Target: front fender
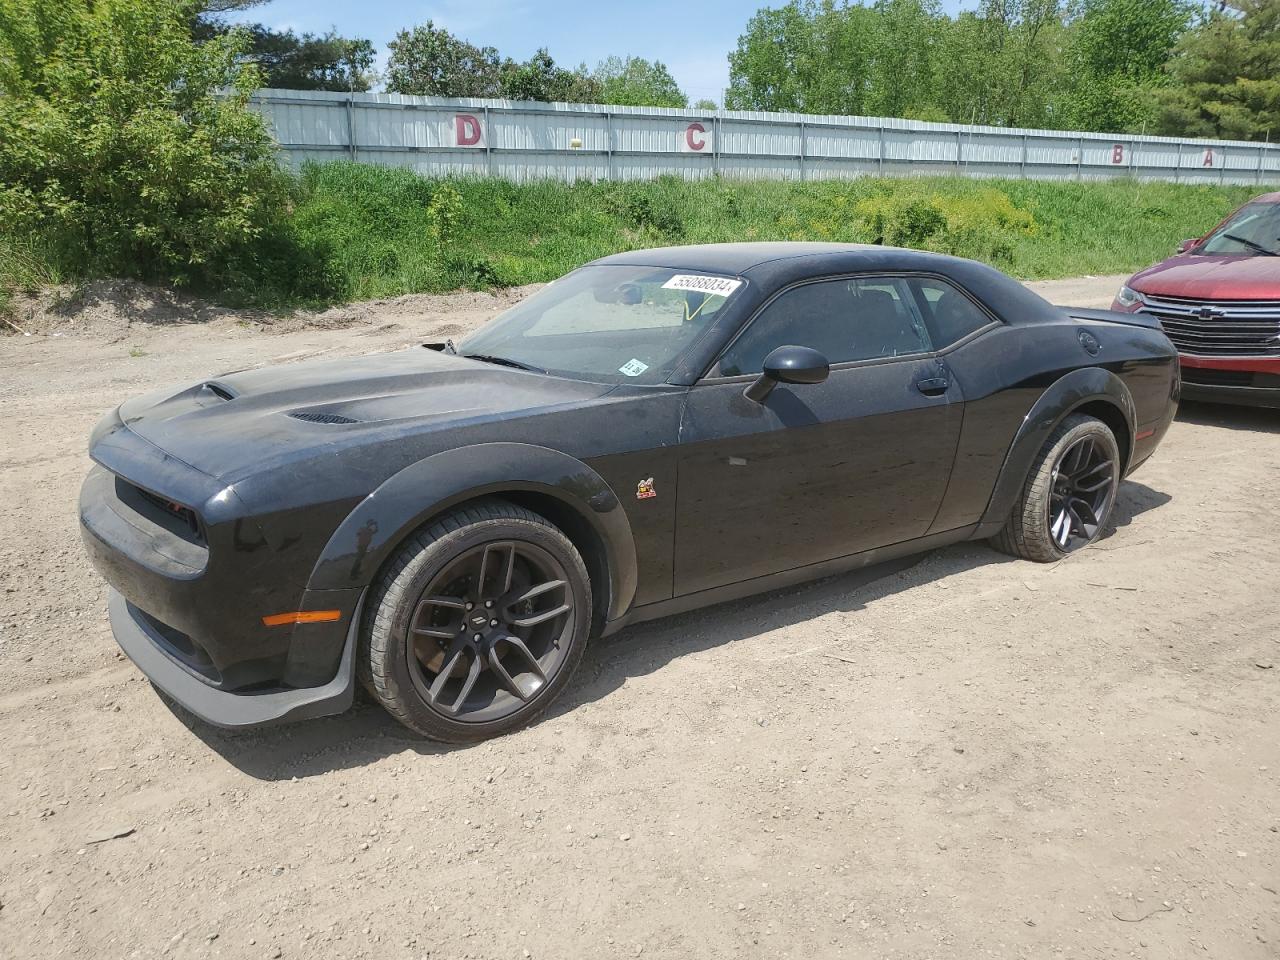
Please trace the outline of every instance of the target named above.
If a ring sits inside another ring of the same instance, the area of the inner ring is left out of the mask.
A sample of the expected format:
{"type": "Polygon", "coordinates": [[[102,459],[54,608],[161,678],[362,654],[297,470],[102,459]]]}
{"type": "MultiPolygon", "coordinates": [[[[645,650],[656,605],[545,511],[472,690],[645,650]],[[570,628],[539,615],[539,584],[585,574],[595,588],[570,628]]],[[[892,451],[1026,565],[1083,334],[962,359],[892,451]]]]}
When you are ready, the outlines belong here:
{"type": "Polygon", "coordinates": [[[530,444],[499,442],[462,447],[432,455],[396,473],[357,505],[330,538],[311,574],[308,590],[343,589],[366,586],[409,534],[432,518],[461,503],[485,495],[532,493],[552,497],[577,513],[592,529],[605,549],[608,574],[607,620],[623,615],[634,598],[637,582],[637,563],[632,531],[619,499],[603,478],[587,465],[562,452],[530,444]]]}
{"type": "MultiPolygon", "coordinates": [[[[1102,401],[1113,407],[1123,416],[1130,439],[1134,436],[1136,417],[1135,405],[1129,390],[1120,378],[1108,370],[1098,367],[1090,367],[1075,370],[1061,377],[1046,389],[1025,417],[1009,449],[998,480],[976,536],[985,536],[996,532],[1004,525],[1025,482],[1034,460],[1051,433],[1070,413],[1091,402],[1102,401]]],[[[1121,472],[1122,476],[1128,472],[1126,463],[1121,472]]]]}

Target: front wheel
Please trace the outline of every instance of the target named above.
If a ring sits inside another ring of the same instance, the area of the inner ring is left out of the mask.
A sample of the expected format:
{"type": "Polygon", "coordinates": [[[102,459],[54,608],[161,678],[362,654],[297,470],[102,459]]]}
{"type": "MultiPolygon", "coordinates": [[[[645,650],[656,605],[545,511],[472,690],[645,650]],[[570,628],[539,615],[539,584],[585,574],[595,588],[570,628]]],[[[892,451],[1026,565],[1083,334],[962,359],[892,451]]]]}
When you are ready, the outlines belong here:
{"type": "Polygon", "coordinates": [[[448,514],[409,538],[374,589],[360,669],[361,679],[377,700],[404,725],[430,738],[455,743],[478,741],[514,730],[539,716],[566,686],[586,647],[591,623],[591,593],[587,570],[577,550],[563,533],[543,517],[503,500],[486,500],[448,514]]]}
{"type": "Polygon", "coordinates": [[[1036,458],[1006,526],[990,541],[1000,551],[1039,562],[1054,562],[1094,541],[1105,527],[1114,506],[1120,478],[1120,452],[1114,435],[1107,425],[1092,417],[1073,413],[1055,429],[1036,458]]]}

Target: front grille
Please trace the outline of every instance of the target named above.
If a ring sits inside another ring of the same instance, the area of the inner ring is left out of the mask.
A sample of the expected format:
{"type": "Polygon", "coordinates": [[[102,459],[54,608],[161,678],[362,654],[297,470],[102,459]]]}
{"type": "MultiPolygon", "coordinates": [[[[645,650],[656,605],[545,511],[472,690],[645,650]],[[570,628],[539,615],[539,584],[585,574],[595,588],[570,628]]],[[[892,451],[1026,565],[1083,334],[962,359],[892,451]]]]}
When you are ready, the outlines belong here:
{"type": "Polygon", "coordinates": [[[166,515],[179,521],[190,533],[194,538],[200,538],[201,533],[199,519],[193,510],[135,485],[129,484],[140,498],[161,511],[166,515]]]}
{"type": "Polygon", "coordinates": [[[1207,301],[1182,298],[1147,296],[1142,311],[1158,318],[1165,333],[1181,353],[1200,356],[1251,356],[1280,357],[1280,301],[1207,301]]]}

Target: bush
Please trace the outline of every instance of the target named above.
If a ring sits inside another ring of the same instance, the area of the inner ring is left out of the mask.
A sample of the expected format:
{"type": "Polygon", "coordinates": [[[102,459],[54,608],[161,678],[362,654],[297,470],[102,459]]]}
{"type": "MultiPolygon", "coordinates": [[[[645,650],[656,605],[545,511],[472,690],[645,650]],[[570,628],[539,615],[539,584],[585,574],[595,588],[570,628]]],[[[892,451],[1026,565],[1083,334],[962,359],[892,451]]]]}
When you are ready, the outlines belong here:
{"type": "Polygon", "coordinates": [[[465,216],[463,197],[453,180],[428,180],[407,170],[340,162],[303,167],[298,186],[300,200],[287,226],[288,246],[313,263],[322,263],[325,280],[313,293],[335,299],[366,299],[406,292],[501,285],[500,276],[479,253],[455,251],[455,240],[465,216]]]}
{"type": "Polygon", "coordinates": [[[612,209],[622,216],[637,237],[646,243],[659,244],[679,243],[686,232],[680,201],[685,191],[685,183],[674,177],[663,177],[651,184],[631,183],[623,185],[617,194],[612,209]]]}
{"type": "Polygon", "coordinates": [[[1035,233],[1036,223],[1031,214],[1015,206],[1007,195],[995,188],[984,188],[972,193],[945,194],[927,190],[923,185],[897,185],[898,189],[885,189],[858,202],[854,207],[867,240],[876,243],[919,248],[982,260],[1007,267],[1012,265],[1016,240],[1035,233]]]}
{"type": "Polygon", "coordinates": [[[249,248],[277,228],[287,186],[275,163],[273,144],[260,117],[246,107],[258,75],[240,62],[244,38],[237,33],[197,46],[190,36],[191,3],[168,0],[4,0],[0,7],[0,215],[13,235],[39,237],[43,256],[69,274],[130,276],[181,283],[226,286],[226,260],[245,262],[249,248]]]}

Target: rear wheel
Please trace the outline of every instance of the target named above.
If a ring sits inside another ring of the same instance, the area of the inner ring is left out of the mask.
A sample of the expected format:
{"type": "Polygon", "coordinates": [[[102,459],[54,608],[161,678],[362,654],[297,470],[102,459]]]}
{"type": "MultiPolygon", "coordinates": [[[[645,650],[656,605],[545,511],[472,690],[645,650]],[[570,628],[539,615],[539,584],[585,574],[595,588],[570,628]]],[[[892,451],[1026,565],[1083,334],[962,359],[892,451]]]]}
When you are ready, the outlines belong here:
{"type": "Polygon", "coordinates": [[[1067,417],[1052,433],[1035,460],[1005,528],[991,541],[994,547],[1012,555],[1041,562],[1054,562],[1094,541],[1104,528],[1113,509],[1120,478],[1120,458],[1118,445],[1110,428],[1096,418],[1075,414],[1067,417]]]}
{"type": "Polygon", "coordinates": [[[360,667],[362,681],[379,702],[402,723],[427,737],[450,742],[471,742],[502,734],[526,724],[543,712],[567,684],[586,647],[591,619],[591,592],[585,565],[570,540],[545,518],[508,502],[490,499],[446,515],[409,539],[375,588],[360,667]]]}

